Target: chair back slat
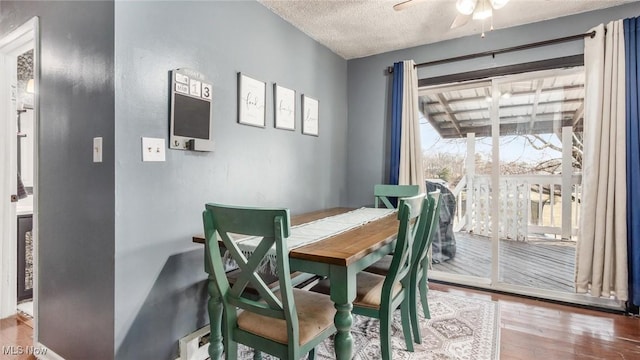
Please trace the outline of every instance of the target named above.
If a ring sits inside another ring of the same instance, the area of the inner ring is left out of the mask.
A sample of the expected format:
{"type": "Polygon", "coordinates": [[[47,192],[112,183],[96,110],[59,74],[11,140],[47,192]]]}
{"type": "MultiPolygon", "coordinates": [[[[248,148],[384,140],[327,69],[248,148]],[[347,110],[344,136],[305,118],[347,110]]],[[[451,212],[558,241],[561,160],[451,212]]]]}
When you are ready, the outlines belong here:
{"type": "Polygon", "coordinates": [[[285,319],[284,312],[280,309],[268,306],[267,306],[262,302],[246,298],[238,297],[229,297],[228,300],[229,304],[247,311],[270,317],[276,319],[285,319]]]}
{"type": "Polygon", "coordinates": [[[417,195],[420,191],[418,185],[394,185],[378,184],[374,186],[374,205],[377,209],[380,205],[380,201],[387,208],[395,208],[390,198],[402,198],[409,197],[417,195]]]}
{"type": "Polygon", "coordinates": [[[427,211],[425,211],[424,221],[422,221],[421,238],[417,239],[414,248],[414,255],[412,261],[415,273],[420,273],[425,265],[426,267],[426,259],[434,237],[434,232],[438,225],[440,205],[441,193],[439,190],[434,192],[429,192],[427,197],[428,199],[427,211]]]}
{"type": "Polygon", "coordinates": [[[429,218],[430,220],[430,227],[426,230],[425,235],[427,238],[424,254],[423,257],[424,259],[430,248],[434,238],[435,229],[439,228],[440,210],[442,195],[440,191],[428,193],[433,199],[433,212],[429,218]]]}
{"type": "Polygon", "coordinates": [[[383,284],[383,294],[392,294],[391,290],[395,283],[399,281],[403,283],[406,288],[408,285],[408,275],[411,267],[412,251],[414,241],[419,229],[419,218],[422,212],[423,203],[426,201],[424,193],[413,196],[400,199],[400,204],[398,210],[399,227],[393,258],[387,275],[383,284]]]}
{"type": "Polygon", "coordinates": [[[234,206],[221,206],[213,204],[207,204],[206,207],[215,207],[216,211],[216,224],[222,231],[232,234],[240,234],[250,236],[273,236],[274,226],[273,219],[277,216],[281,216],[283,223],[283,234],[285,238],[290,237],[290,217],[288,209],[245,208],[234,206]]]}
{"type": "MultiPolygon", "coordinates": [[[[231,298],[245,299],[242,296],[248,284],[252,284],[259,295],[265,301],[273,308],[278,308],[282,309],[282,304],[273,294],[264,280],[257,274],[257,270],[261,267],[265,260],[266,254],[275,242],[275,237],[264,237],[251,255],[249,259],[243,254],[234,241],[225,241],[223,236],[223,242],[230,254],[242,271],[234,283],[233,287],[229,290],[231,298]]],[[[244,309],[246,309],[241,303],[236,305],[244,309]]],[[[253,304],[248,301],[247,304],[253,304]]]]}

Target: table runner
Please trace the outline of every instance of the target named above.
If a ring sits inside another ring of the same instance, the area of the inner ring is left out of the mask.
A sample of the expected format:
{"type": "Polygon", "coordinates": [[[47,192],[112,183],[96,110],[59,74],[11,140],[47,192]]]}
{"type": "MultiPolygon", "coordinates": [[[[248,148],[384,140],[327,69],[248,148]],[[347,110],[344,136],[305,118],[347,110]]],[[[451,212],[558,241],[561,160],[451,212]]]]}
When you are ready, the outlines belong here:
{"type": "MultiPolygon", "coordinates": [[[[290,235],[286,240],[287,247],[290,250],[318,241],[328,238],[361,226],[389,215],[398,210],[395,209],[369,208],[364,207],[347,212],[291,227],[290,235]]],[[[246,257],[250,256],[263,238],[254,236],[243,238],[236,240],[238,247],[246,257]]],[[[260,271],[268,270],[275,275],[276,269],[275,247],[272,247],[267,254],[263,263],[260,267],[260,271]]],[[[225,255],[225,262],[229,268],[231,259],[227,252],[225,255]]]]}

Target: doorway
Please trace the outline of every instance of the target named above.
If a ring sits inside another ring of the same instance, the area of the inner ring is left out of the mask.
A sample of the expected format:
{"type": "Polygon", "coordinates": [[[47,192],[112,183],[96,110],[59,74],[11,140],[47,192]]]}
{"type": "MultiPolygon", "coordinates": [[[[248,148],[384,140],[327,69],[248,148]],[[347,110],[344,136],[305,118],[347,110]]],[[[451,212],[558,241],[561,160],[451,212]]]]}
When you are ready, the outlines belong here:
{"type": "Polygon", "coordinates": [[[33,202],[34,138],[33,113],[34,83],[33,48],[17,56],[17,82],[16,86],[17,122],[17,147],[17,205],[17,287],[18,315],[31,319],[33,318],[33,215],[33,202]]]}
{"type": "Polygon", "coordinates": [[[18,303],[24,302],[21,308],[36,320],[37,312],[37,190],[38,106],[39,61],[38,18],[34,18],[0,39],[0,118],[0,190],[0,260],[0,319],[15,315],[18,311],[18,303]]]}

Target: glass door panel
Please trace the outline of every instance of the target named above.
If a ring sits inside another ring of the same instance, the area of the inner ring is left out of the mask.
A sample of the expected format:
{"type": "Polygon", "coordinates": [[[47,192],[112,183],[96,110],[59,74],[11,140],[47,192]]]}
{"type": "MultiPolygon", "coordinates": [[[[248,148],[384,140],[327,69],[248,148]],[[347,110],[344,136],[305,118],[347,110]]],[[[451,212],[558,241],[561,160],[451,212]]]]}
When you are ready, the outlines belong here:
{"type": "Polygon", "coordinates": [[[574,292],[574,279],[575,256],[582,148],[582,122],[584,98],[584,69],[580,67],[512,76],[495,80],[492,95],[498,105],[498,118],[495,122],[499,128],[496,142],[499,155],[499,165],[496,169],[499,192],[498,199],[498,235],[494,239],[498,244],[498,281],[505,284],[570,293],[574,292]]]}
{"type": "Polygon", "coordinates": [[[425,179],[428,191],[440,190],[442,194],[440,217],[432,247],[433,277],[448,280],[461,279],[465,282],[488,284],[491,276],[492,264],[490,233],[492,216],[491,209],[491,193],[490,178],[492,173],[491,102],[491,81],[465,83],[420,90],[420,97],[422,114],[421,125],[425,179]]]}

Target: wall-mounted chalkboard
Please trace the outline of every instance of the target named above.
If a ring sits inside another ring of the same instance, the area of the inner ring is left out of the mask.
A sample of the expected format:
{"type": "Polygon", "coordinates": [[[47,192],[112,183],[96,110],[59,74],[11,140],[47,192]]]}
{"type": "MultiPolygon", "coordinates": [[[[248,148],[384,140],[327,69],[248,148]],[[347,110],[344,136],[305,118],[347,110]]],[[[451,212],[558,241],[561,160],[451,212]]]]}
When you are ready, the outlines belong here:
{"type": "Polygon", "coordinates": [[[171,70],[171,110],[169,147],[175,149],[203,151],[213,151],[214,145],[212,137],[212,86],[205,76],[197,71],[185,68],[171,70]]]}

